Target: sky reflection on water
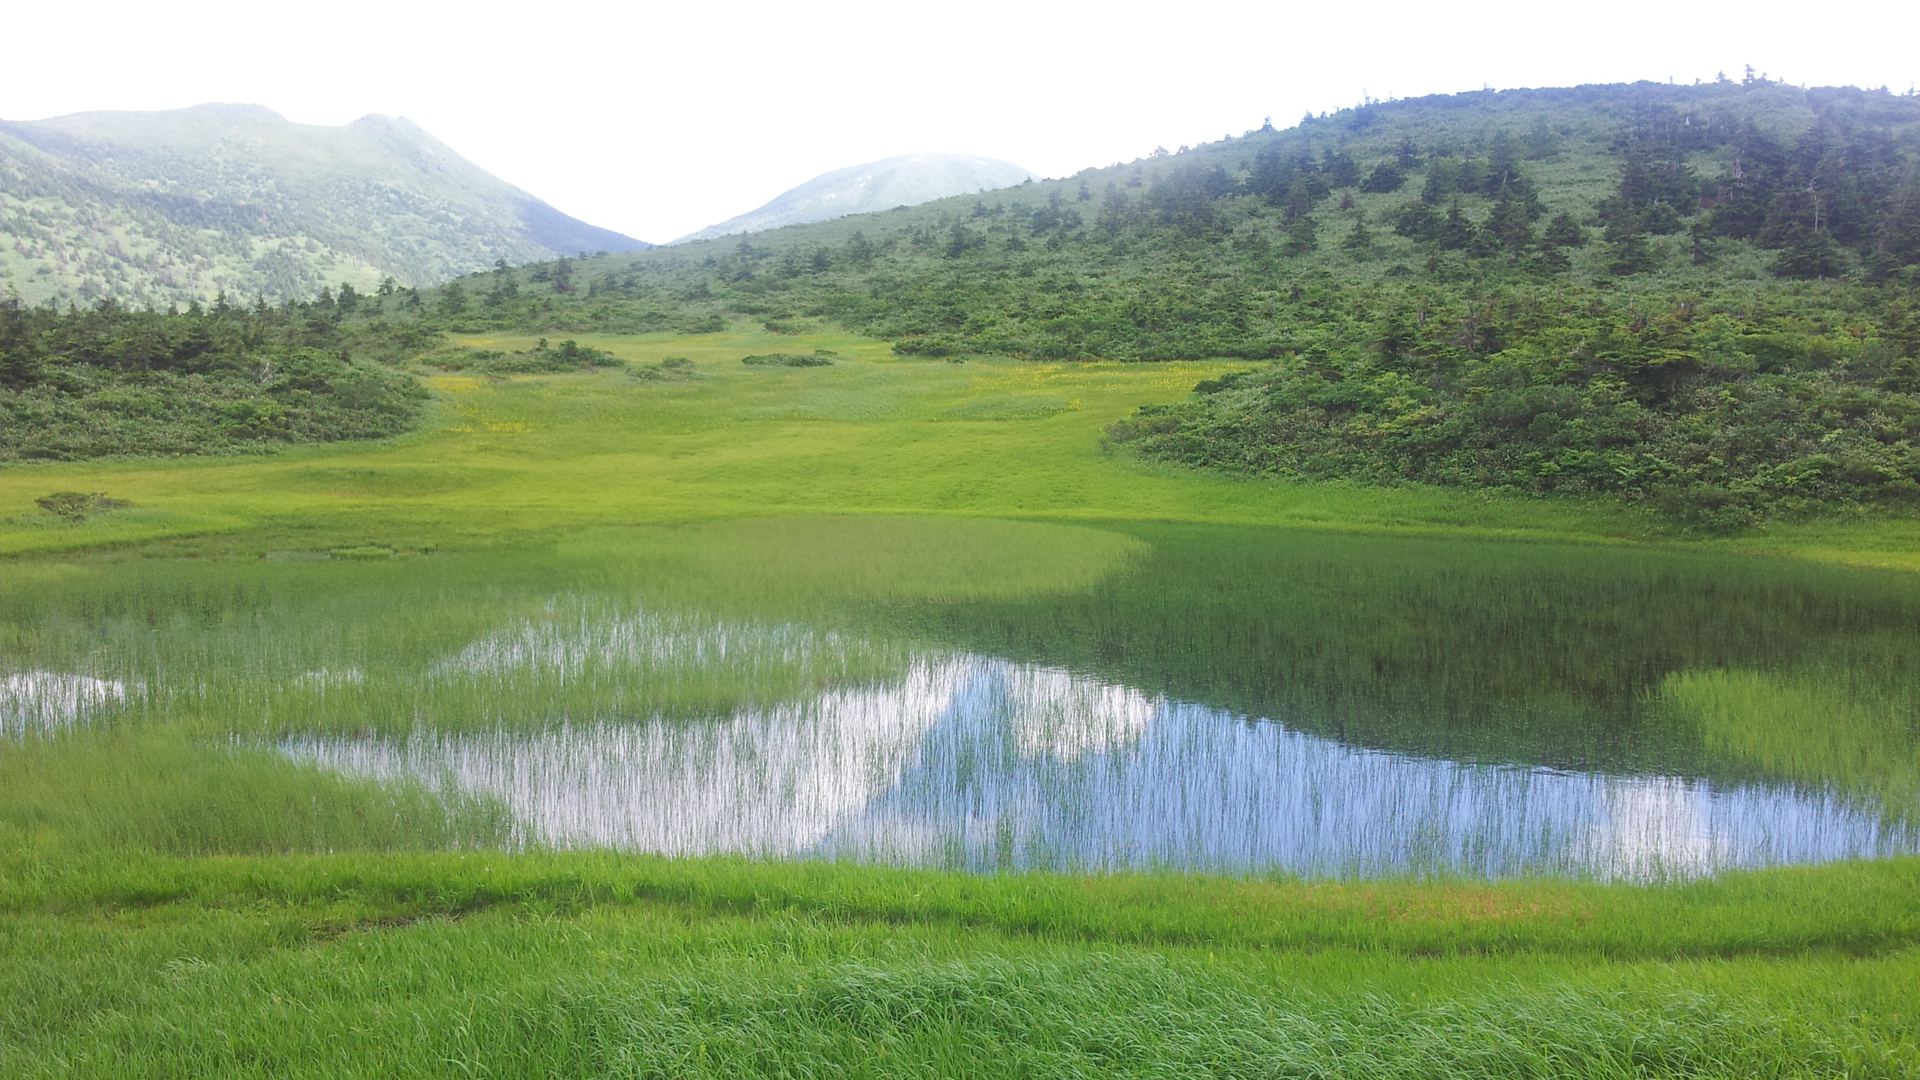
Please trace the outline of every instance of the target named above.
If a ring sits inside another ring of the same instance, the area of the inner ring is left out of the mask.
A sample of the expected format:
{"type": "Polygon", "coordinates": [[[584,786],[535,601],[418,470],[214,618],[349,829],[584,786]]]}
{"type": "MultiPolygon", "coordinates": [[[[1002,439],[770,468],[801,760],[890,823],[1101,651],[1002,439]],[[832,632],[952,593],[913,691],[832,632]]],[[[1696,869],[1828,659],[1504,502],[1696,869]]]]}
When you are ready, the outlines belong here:
{"type": "Polygon", "coordinates": [[[34,670],[0,675],[0,737],[19,736],[27,733],[58,730],[83,721],[98,708],[125,700],[128,688],[125,683],[83,675],[34,670]]]}
{"type": "Polygon", "coordinates": [[[1278,871],[1312,875],[1460,874],[1490,877],[1548,873],[1626,880],[1688,878],[1724,869],[1920,851],[1914,829],[1838,797],[1756,784],[1729,786],[1674,776],[1602,774],[1440,760],[1360,748],[1287,728],[1284,719],[1248,719],[1222,710],[1155,697],[1052,667],[960,654],[921,658],[895,681],[828,691],[801,703],[745,709],[716,720],[607,722],[535,732],[417,733],[404,739],[308,737],[281,744],[291,756],[364,778],[419,780],[437,788],[494,795],[516,815],[527,843],[681,854],[734,853],[963,867],[1092,870],[1156,867],[1236,873],[1278,871]]]}

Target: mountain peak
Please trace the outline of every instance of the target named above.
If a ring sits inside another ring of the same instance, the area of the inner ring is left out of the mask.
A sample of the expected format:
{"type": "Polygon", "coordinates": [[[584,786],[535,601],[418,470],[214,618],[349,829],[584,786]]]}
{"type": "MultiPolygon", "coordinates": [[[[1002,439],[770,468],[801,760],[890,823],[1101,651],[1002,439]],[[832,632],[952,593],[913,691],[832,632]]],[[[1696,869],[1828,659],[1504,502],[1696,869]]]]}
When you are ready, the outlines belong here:
{"type": "Polygon", "coordinates": [[[307,295],[343,281],[371,288],[389,275],[403,284],[431,284],[506,260],[517,264],[585,251],[632,251],[652,246],[572,218],[466,160],[409,119],[370,114],[341,127],[296,123],[261,105],[217,102],[158,112],[103,111],[0,125],[0,177],[7,178],[4,196],[33,195],[46,207],[27,229],[0,214],[0,288],[15,288],[27,301],[114,299],[130,303],[164,305],[225,294],[279,298],[307,295]]]}
{"type": "Polygon", "coordinates": [[[921,153],[900,155],[824,173],[780,195],[760,208],[681,238],[676,243],[760,231],[927,202],[936,199],[1012,186],[1032,177],[1028,170],[1003,160],[953,153],[921,153]]]}
{"type": "MultiPolygon", "coordinates": [[[[207,102],[173,111],[233,123],[247,122],[284,124],[289,122],[285,116],[265,106],[252,103],[207,102]]],[[[137,113],[125,113],[124,115],[144,115],[137,113]]]]}

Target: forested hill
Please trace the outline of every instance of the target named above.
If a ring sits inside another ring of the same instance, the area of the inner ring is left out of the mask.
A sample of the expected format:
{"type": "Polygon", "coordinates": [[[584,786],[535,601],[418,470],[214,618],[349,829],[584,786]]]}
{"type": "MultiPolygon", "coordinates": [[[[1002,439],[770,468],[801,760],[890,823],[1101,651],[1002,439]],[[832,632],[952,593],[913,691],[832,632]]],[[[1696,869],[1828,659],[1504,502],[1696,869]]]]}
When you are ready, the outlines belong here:
{"type": "Polygon", "coordinates": [[[574,219],[483,171],[407,120],[372,115],[340,128],[295,124],[258,105],[205,105],[167,112],[100,112],[32,122],[0,122],[0,293],[35,303],[46,299],[150,305],[213,301],[222,291],[235,300],[304,298],[344,280],[368,291],[389,275],[402,285],[431,284],[505,260],[524,262],[583,252],[639,250],[648,245],[574,219]]]}
{"type": "Polygon", "coordinates": [[[1697,86],[1647,84],[1476,93],[1374,104],[1047,182],[757,235],[481,276],[439,293],[430,318],[448,328],[695,330],[741,316],[779,327],[826,320],[891,339],[903,355],[999,354],[1046,361],[1245,358],[1249,374],[1205,388],[1190,405],[1144,414],[1113,433],[1141,452],[1210,467],[1381,482],[1415,481],[1543,492],[1612,492],[1656,502],[1705,527],[1730,526],[1793,504],[1901,500],[1920,495],[1920,303],[1920,98],[1847,88],[1806,90],[1752,78],[1697,86]]]}

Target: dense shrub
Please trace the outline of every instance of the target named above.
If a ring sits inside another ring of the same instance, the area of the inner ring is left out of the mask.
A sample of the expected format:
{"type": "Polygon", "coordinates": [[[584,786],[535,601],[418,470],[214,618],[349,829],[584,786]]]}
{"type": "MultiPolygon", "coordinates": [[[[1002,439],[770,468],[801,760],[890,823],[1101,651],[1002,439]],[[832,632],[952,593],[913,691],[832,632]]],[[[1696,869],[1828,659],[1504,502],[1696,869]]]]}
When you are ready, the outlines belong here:
{"type": "Polygon", "coordinates": [[[353,361],[343,349],[314,347],[309,341],[333,337],[331,324],[311,332],[292,309],[192,311],[184,314],[128,311],[108,304],[95,309],[61,311],[0,303],[0,460],[68,460],[120,454],[196,454],[257,450],[287,443],[386,437],[404,431],[414,423],[426,394],[412,377],[377,364],[353,361]]]}
{"type": "Polygon", "coordinates": [[[1594,294],[1573,314],[1558,306],[1544,312],[1522,291],[1487,306],[1431,306],[1424,327],[1383,319],[1366,344],[1289,354],[1263,368],[1201,385],[1191,403],[1149,408],[1110,429],[1111,438],[1148,454],[1195,465],[1297,477],[1419,482],[1548,493],[1616,493],[1649,502],[1690,527],[1724,531],[1784,505],[1920,501],[1920,398],[1901,374],[1908,362],[1882,342],[1754,332],[1792,319],[1792,310],[1743,312],[1738,320],[1710,305],[1680,302],[1651,319],[1639,303],[1613,305],[1594,294]]]}

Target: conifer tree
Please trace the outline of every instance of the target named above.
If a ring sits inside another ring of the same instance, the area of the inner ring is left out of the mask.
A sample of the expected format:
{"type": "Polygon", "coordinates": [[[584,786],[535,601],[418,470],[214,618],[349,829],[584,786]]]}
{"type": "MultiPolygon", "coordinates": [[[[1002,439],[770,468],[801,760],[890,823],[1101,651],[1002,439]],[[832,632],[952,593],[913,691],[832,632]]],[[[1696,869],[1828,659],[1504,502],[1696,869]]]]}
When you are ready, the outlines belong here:
{"type": "Polygon", "coordinates": [[[1316,250],[1318,246],[1317,226],[1312,215],[1304,214],[1287,226],[1285,242],[1282,249],[1283,254],[1292,257],[1304,255],[1316,250]]]}
{"type": "Polygon", "coordinates": [[[1360,191],[1367,193],[1390,193],[1398,190],[1406,183],[1406,175],[1396,162],[1389,160],[1375,165],[1360,185],[1360,191]]]}
{"type": "Polygon", "coordinates": [[[1357,257],[1363,258],[1371,253],[1373,245],[1373,234],[1367,225],[1364,213],[1355,215],[1352,231],[1341,241],[1342,248],[1357,257]]]}
{"type": "Polygon", "coordinates": [[[1655,266],[1655,258],[1646,234],[1633,214],[1620,210],[1607,224],[1604,235],[1607,246],[1607,269],[1613,274],[1630,275],[1646,272],[1655,266]]]}
{"type": "Polygon", "coordinates": [[[1456,203],[1449,210],[1440,223],[1435,235],[1435,239],[1441,248],[1447,250],[1464,250],[1473,243],[1477,230],[1473,223],[1467,216],[1462,206],[1456,203]]]}
{"type": "Polygon", "coordinates": [[[1566,212],[1557,213],[1548,223],[1542,237],[1544,245],[1553,248],[1575,248],[1584,246],[1588,238],[1585,230],[1566,212]]]}

